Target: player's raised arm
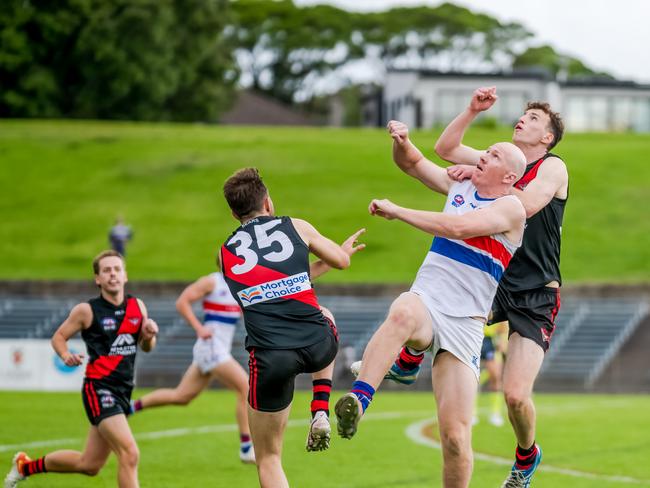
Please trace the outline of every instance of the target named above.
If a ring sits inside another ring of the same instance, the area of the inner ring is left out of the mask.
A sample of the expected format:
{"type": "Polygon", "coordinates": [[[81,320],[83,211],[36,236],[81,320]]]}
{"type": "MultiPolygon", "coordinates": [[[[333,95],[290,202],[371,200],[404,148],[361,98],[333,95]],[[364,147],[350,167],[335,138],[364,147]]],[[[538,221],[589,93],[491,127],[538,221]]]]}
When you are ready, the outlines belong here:
{"type": "Polygon", "coordinates": [[[435,150],[438,155],[445,160],[455,164],[467,164],[476,165],[482,152],[462,143],[463,138],[466,130],[480,112],[487,110],[495,103],[498,98],[496,94],[496,87],[483,87],[477,89],[473,94],[470,103],[467,108],[456,117],[445,129],[438,139],[435,146],[435,150]]]}
{"type": "Polygon", "coordinates": [[[428,187],[435,191],[443,194],[447,194],[452,182],[445,169],[437,165],[423,156],[422,152],[410,141],[408,134],[408,128],[404,123],[397,121],[390,121],[386,127],[393,141],[393,160],[401,170],[420,181],[428,187]]]}
{"type": "Polygon", "coordinates": [[[144,352],[150,352],[156,346],[156,337],[159,330],[157,323],[152,319],[148,317],[148,313],[145,304],[138,298],[137,301],[143,316],[139,340],[139,345],[144,352]]]}
{"type": "Polygon", "coordinates": [[[423,231],[438,236],[453,239],[460,239],[504,233],[508,234],[512,241],[517,242],[523,234],[525,218],[525,212],[521,203],[514,198],[505,198],[499,200],[489,207],[473,212],[457,215],[418,210],[397,206],[389,200],[373,200],[369,207],[370,214],[390,219],[398,219],[423,231]]]}
{"type": "Polygon", "coordinates": [[[537,175],[525,188],[523,191],[513,187],[512,193],[518,197],[524,206],[528,218],[534,215],[547,205],[557,193],[560,188],[568,186],[568,172],[565,163],[560,159],[556,157],[548,157],[539,168],[537,175]]]}
{"type": "Polygon", "coordinates": [[[334,268],[341,269],[345,269],[349,267],[350,263],[350,255],[339,245],[322,235],[307,221],[301,219],[291,218],[292,222],[300,236],[308,246],[311,252],[322,260],[326,264],[334,268]]]}
{"type": "Polygon", "coordinates": [[[67,341],[76,334],[89,327],[92,322],[92,311],[88,303],[81,303],[74,306],[69,315],[54,333],[51,340],[52,347],[67,366],[78,366],[82,364],[84,358],[84,354],[75,354],[70,352],[67,346],[67,341]]]}
{"type": "MultiPolygon", "coordinates": [[[[346,239],[341,245],[341,247],[350,257],[357,252],[364,249],[366,245],[362,243],[358,243],[358,238],[367,230],[364,228],[359,230],[346,239]]],[[[332,268],[321,259],[310,264],[310,275],[312,280],[315,279],[329,271],[332,268]]]]}
{"type": "Polygon", "coordinates": [[[209,276],[204,276],[186,287],[176,301],[176,309],[178,312],[196,332],[198,338],[203,339],[209,339],[212,335],[212,331],[209,327],[205,327],[197,318],[192,308],[192,303],[202,299],[213,291],[215,286],[215,281],[209,276]]]}

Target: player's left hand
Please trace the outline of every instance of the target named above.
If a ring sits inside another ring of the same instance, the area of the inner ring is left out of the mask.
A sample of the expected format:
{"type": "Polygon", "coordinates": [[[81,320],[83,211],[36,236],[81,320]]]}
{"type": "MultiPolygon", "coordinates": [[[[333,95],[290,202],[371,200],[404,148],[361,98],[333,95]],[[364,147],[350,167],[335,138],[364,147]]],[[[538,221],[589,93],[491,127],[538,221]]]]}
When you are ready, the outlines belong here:
{"type": "Polygon", "coordinates": [[[371,215],[383,217],[389,220],[396,218],[398,210],[401,208],[387,199],[373,199],[369,206],[369,211],[371,215]]]}
{"type": "Polygon", "coordinates": [[[148,318],[144,324],[141,331],[142,336],[144,340],[149,340],[156,336],[159,330],[157,323],[152,319],[148,318]]]}
{"type": "Polygon", "coordinates": [[[349,237],[341,244],[341,248],[350,256],[363,249],[367,246],[363,243],[359,244],[357,241],[361,234],[365,233],[366,229],[362,228],[349,237]]]}
{"type": "Polygon", "coordinates": [[[473,174],[477,167],[470,165],[460,165],[454,165],[447,168],[447,173],[450,178],[455,181],[460,182],[471,178],[473,174]]]}

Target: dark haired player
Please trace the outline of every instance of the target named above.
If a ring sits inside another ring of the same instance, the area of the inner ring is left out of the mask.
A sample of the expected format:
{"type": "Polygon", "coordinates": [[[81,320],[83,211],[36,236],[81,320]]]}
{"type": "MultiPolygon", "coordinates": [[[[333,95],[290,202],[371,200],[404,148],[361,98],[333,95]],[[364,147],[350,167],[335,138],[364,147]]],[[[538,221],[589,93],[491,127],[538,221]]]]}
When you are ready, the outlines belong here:
{"type": "Polygon", "coordinates": [[[311,285],[309,254],[313,253],[323,261],[322,265],[343,269],[349,267],[351,255],[360,247],[355,247],[356,233],[341,246],[323,236],[308,222],[290,217],[276,217],[273,203],[257,170],[252,167],[237,172],[224,183],[224,195],[234,216],[241,224],[226,241],[220,250],[223,273],[230,290],[242,307],[247,334],[246,348],[249,352],[249,419],[256,456],[260,485],[264,488],[284,488],[289,486],[281,461],[283,438],[293,396],[295,377],[301,373],[313,373],[314,385],[313,417],[308,440],[316,445],[311,450],[326,448],[329,441],[329,398],[334,359],[338,350],[337,331],[331,314],[320,307],[311,285]]]}

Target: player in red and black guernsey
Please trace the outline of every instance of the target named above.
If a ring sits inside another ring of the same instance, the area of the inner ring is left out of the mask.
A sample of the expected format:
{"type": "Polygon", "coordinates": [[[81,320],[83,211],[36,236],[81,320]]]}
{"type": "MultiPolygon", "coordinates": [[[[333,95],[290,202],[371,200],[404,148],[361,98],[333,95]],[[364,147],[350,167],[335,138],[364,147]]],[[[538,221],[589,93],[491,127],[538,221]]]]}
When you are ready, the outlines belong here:
{"type": "Polygon", "coordinates": [[[158,328],[157,324],[147,316],[147,311],[142,301],[125,293],[124,289],[127,277],[122,256],[115,251],[104,251],[96,257],[93,263],[95,282],[100,289],[100,295],[86,302],[77,304],[52,338],[52,346],[67,366],[80,366],[84,359],[83,355],[70,352],[66,342],[79,331],[87,347],[88,359],[82,391],[82,397],[87,416],[91,425],[83,452],[62,450],[49,453],[33,461],[23,452],[15,454],[12,468],[5,480],[5,487],[12,487],[29,476],[45,472],[76,473],[94,476],[101,470],[111,452],[116,454],[118,462],[118,486],[122,488],[138,487],[137,467],[139,458],[139,451],[126,419],[130,409],[129,403],[133,384],[135,358],[138,344],[146,353],[154,347],[158,328]]]}
{"type": "MultiPolygon", "coordinates": [[[[562,222],[568,195],[569,178],[566,166],[560,157],[550,152],[563,136],[564,126],[560,116],[546,102],[530,102],[515,126],[512,140],[525,154],[528,164],[524,175],[512,191],[526,208],[527,220],[522,246],[517,250],[501,280],[492,307],[492,323],[508,320],[510,326],[507,358],[503,375],[503,389],[510,419],[517,441],[515,462],[503,486],[508,487],[528,486],[541,460],[541,450],[536,443],[536,416],[532,396],[533,386],[540,369],[555,327],[555,319],[560,307],[560,292],[561,278],[559,266],[562,222]]],[[[436,143],[436,152],[443,158],[458,165],[448,169],[451,177],[460,180],[469,178],[476,167],[480,152],[462,143],[464,132],[479,113],[489,109],[497,100],[496,87],[486,87],[475,90],[468,108],[449,124],[436,143]]]]}
{"type": "Polygon", "coordinates": [[[259,480],[262,487],[284,488],[289,486],[281,464],[283,436],[293,396],[295,377],[301,373],[313,373],[315,396],[326,392],[326,397],[316,401],[323,408],[310,427],[310,437],[329,436],[329,422],[327,411],[334,359],[338,350],[338,339],[332,315],[320,307],[311,285],[309,252],[320,258],[325,266],[343,269],[348,267],[358,232],[345,242],[345,248],[324,237],[307,221],[288,217],[276,217],[272,201],[258,171],[252,167],[235,172],[224,184],[224,194],[234,217],[242,223],[226,241],[220,250],[223,273],[232,294],[242,307],[247,334],[246,348],[249,352],[249,421],[256,454],[259,480]],[[328,382],[318,385],[319,378],[328,382]]]}

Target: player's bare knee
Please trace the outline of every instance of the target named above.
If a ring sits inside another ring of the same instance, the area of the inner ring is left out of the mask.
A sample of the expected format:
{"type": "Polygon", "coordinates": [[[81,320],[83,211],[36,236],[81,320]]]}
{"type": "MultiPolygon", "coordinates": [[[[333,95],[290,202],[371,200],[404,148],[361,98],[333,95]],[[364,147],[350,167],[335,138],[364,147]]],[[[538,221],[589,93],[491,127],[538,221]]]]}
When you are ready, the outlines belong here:
{"type": "Polygon", "coordinates": [[[517,411],[523,409],[527,402],[530,397],[521,390],[517,389],[504,389],[504,396],[506,404],[509,410],[517,411]]]}
{"type": "Polygon", "coordinates": [[[469,436],[466,428],[460,424],[440,429],[441,442],[445,451],[446,455],[450,455],[456,457],[461,457],[466,455],[469,448],[469,436]]]}
{"type": "Polygon", "coordinates": [[[120,463],[127,466],[134,467],[138,465],[140,455],[139,450],[136,444],[133,443],[123,447],[118,453],[118,458],[120,463]]]}
{"type": "Polygon", "coordinates": [[[178,392],[176,398],[176,402],[174,402],[178,405],[183,406],[190,404],[192,401],[197,395],[191,392],[178,392]]]}
{"type": "Polygon", "coordinates": [[[93,477],[99,474],[103,466],[103,462],[102,464],[93,464],[86,466],[82,469],[82,473],[88,476],[93,477]]]}
{"type": "Polygon", "coordinates": [[[96,476],[100,472],[104,465],[107,459],[90,459],[82,457],[78,466],[78,470],[83,474],[91,477],[96,476]]]}
{"type": "Polygon", "coordinates": [[[404,337],[405,340],[411,336],[417,325],[417,321],[415,315],[410,308],[403,304],[391,307],[387,320],[387,321],[392,331],[397,334],[404,337]]]}

